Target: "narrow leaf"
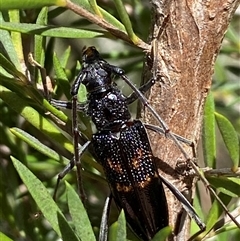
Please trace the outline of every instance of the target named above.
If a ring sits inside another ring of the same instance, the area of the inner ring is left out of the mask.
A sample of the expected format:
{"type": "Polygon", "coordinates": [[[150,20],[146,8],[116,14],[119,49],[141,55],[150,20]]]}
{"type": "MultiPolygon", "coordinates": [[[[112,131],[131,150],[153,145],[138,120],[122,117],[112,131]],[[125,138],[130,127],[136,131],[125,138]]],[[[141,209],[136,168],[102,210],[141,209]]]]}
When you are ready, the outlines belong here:
{"type": "Polygon", "coordinates": [[[124,212],[123,209],[120,213],[119,218],[118,216],[117,225],[118,223],[117,228],[116,237],[116,241],[121,241],[126,240],[126,221],[124,212]]]}
{"type": "MultiPolygon", "coordinates": [[[[16,70],[16,69],[12,64],[10,61],[10,69],[4,65],[4,67],[14,74],[16,71],[16,75],[19,74],[18,78],[10,78],[4,75],[1,75],[3,73],[0,73],[0,83],[2,86],[1,92],[0,93],[0,97],[4,95],[9,95],[5,93],[10,91],[10,90],[20,96],[25,100],[25,97],[28,96],[32,99],[38,104],[46,110],[53,114],[54,116],[63,122],[66,123],[68,122],[68,118],[62,111],[57,109],[54,107],[45,99],[43,97],[39,92],[27,79],[22,73],[16,70]]],[[[12,104],[11,107],[15,105],[14,101],[9,98],[8,99],[9,103],[12,104]]],[[[5,57],[0,54],[0,62],[1,64],[2,57],[5,57]]]]}
{"type": "Polygon", "coordinates": [[[220,114],[215,112],[215,116],[217,123],[219,129],[223,138],[225,144],[227,148],[232,161],[233,161],[232,171],[237,171],[239,164],[239,142],[237,134],[234,128],[228,119],[224,117],[224,116],[220,114]]]}
{"type": "Polygon", "coordinates": [[[66,66],[68,62],[71,55],[71,48],[69,45],[68,47],[64,52],[60,58],[60,62],[62,67],[65,68],[66,68],[66,66]]]}
{"type": "Polygon", "coordinates": [[[28,81],[25,75],[24,75],[18,70],[16,68],[5,56],[0,53],[0,66],[1,66],[10,74],[15,77],[19,78],[19,80],[23,81],[21,82],[27,83],[28,81]]]}
{"type": "MultiPolygon", "coordinates": [[[[12,40],[9,32],[5,30],[0,30],[0,41],[2,44],[2,46],[10,59],[13,64],[14,62],[14,64],[19,71],[21,70],[20,63],[18,58],[17,53],[14,47],[13,42],[12,40]]],[[[0,23],[3,23],[4,21],[1,11],[0,13],[0,23]]]]}
{"type": "Polygon", "coordinates": [[[54,141],[56,141],[61,144],[65,148],[71,152],[73,152],[73,147],[71,142],[52,124],[45,118],[41,115],[34,109],[24,100],[21,98],[16,94],[3,87],[2,86],[2,90],[0,93],[0,98],[2,98],[4,102],[6,102],[11,108],[22,116],[30,123],[38,129],[48,137],[52,139],[54,141]]]}
{"type": "MultiPolygon", "coordinates": [[[[193,205],[196,212],[199,216],[201,220],[204,220],[204,216],[202,210],[202,206],[200,193],[199,188],[196,188],[196,191],[194,196],[193,205]]],[[[197,232],[199,231],[199,227],[195,221],[193,220],[191,220],[191,234],[193,235],[197,232]]]]}
{"type": "Polygon", "coordinates": [[[69,161],[68,159],[61,156],[56,152],[45,145],[34,137],[32,136],[28,133],[18,128],[11,128],[10,131],[16,136],[24,141],[32,147],[38,151],[52,159],[57,161],[60,162],[64,161],[64,163],[69,163],[69,161]]]}
{"type": "MultiPolygon", "coordinates": [[[[125,31],[125,29],[122,23],[118,20],[112,15],[107,11],[106,11],[100,7],[97,8],[101,11],[101,14],[106,22],[110,23],[120,30],[123,31],[125,31]]],[[[89,12],[94,14],[94,10],[90,3],[90,1],[86,0],[74,0],[74,4],[75,3],[82,8],[88,11],[89,12]]]]}
{"type": "Polygon", "coordinates": [[[33,0],[35,1],[29,0],[20,1],[18,0],[13,0],[9,1],[1,1],[0,10],[18,9],[25,9],[42,8],[40,7],[55,5],[63,7],[66,6],[66,0],[33,0]]]}
{"type": "Polygon", "coordinates": [[[67,192],[67,196],[69,209],[72,219],[76,232],[76,233],[81,239],[81,241],[96,241],[95,236],[93,232],[91,224],[86,211],[78,195],[70,185],[66,182],[67,192]]]}
{"type": "Polygon", "coordinates": [[[220,205],[216,199],[213,203],[206,219],[206,231],[201,235],[199,236],[203,237],[202,236],[204,237],[212,228],[217,221],[222,212],[222,210],[220,205]]]}
{"type": "Polygon", "coordinates": [[[220,191],[225,194],[232,197],[240,197],[240,179],[238,178],[233,178],[223,177],[219,176],[221,177],[209,177],[207,178],[211,185],[212,185],[220,191]]]}
{"type": "Polygon", "coordinates": [[[168,236],[172,233],[172,231],[171,227],[168,226],[162,229],[156,234],[152,240],[153,241],[163,241],[167,240],[168,236]]]}
{"type": "Polygon", "coordinates": [[[207,98],[204,109],[203,126],[203,131],[202,135],[203,145],[204,159],[207,166],[210,167],[214,168],[216,164],[215,165],[216,159],[216,149],[215,130],[215,126],[214,109],[215,109],[213,96],[211,92],[210,92],[207,98]]]}
{"type": "MultiPolygon", "coordinates": [[[[213,227],[217,222],[220,216],[222,215],[223,211],[221,204],[215,199],[208,213],[206,220],[206,230],[200,235],[199,236],[198,240],[202,240],[202,238],[206,236],[206,235],[213,227]]],[[[224,202],[225,205],[227,205],[231,199],[230,197],[222,193],[219,193],[218,195],[220,199],[224,202]]]]}
{"type": "Polygon", "coordinates": [[[0,240],[3,241],[13,241],[11,238],[7,237],[4,233],[0,232],[0,240]]]}
{"type": "Polygon", "coordinates": [[[102,15],[98,6],[96,0],[89,0],[89,3],[94,11],[98,16],[102,18],[102,15]]]}
{"type": "Polygon", "coordinates": [[[0,22],[0,29],[2,29],[10,31],[15,31],[27,34],[35,34],[43,36],[53,37],[64,38],[87,38],[102,37],[106,36],[109,37],[111,36],[107,33],[103,31],[97,30],[87,30],[74,28],[64,27],[60,27],[48,25],[48,26],[36,24],[19,23],[0,22]]]}
{"type": "Polygon", "coordinates": [[[61,225],[64,225],[66,232],[70,230],[69,234],[72,239],[73,241],[78,240],[75,235],[61,211],[53,200],[51,196],[45,187],[40,180],[36,178],[30,170],[19,161],[13,157],[11,157],[14,166],[25,185],[27,186],[28,190],[40,209],[45,218],[46,218],[51,225],[54,230],[56,231],[59,236],[62,236],[61,233],[59,225],[59,220],[61,220],[61,225]]]}
{"type": "Polygon", "coordinates": [[[53,58],[54,69],[55,71],[58,82],[58,83],[61,87],[62,90],[67,98],[67,99],[71,99],[70,90],[70,85],[67,77],[62,67],[61,66],[60,61],[57,56],[56,53],[54,53],[53,58]]]}
{"type": "Polygon", "coordinates": [[[114,0],[115,5],[121,20],[124,25],[127,32],[129,36],[133,43],[137,43],[139,39],[138,38],[133,31],[131,22],[129,18],[128,14],[122,1],[123,0],[114,0]]]}
{"type": "MultiPolygon", "coordinates": [[[[34,35],[34,57],[37,62],[42,66],[44,66],[45,58],[45,50],[44,52],[46,42],[46,38],[40,35],[34,35]]],[[[41,25],[46,25],[48,20],[47,21],[48,13],[48,8],[46,7],[42,9],[41,8],[40,14],[39,12],[38,17],[36,21],[36,24],[41,25]]],[[[39,82],[39,78],[38,80],[35,82],[39,82]]]]}
{"type": "MultiPolygon", "coordinates": [[[[23,52],[22,37],[20,33],[16,32],[12,32],[11,35],[12,41],[18,56],[20,63],[24,64],[24,56],[23,52]]],[[[19,24],[20,22],[20,15],[18,10],[10,10],[9,12],[9,16],[10,22],[11,22],[19,24]]]]}

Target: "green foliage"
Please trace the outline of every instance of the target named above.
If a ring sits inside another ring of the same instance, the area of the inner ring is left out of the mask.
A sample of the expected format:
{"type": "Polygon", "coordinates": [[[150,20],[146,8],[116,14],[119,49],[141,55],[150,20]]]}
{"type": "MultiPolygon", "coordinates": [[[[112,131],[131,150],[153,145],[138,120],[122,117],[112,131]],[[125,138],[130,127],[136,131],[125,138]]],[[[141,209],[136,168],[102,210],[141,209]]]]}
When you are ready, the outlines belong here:
{"type": "MultiPolygon", "coordinates": [[[[56,182],[56,176],[72,158],[73,148],[71,134],[71,122],[68,111],[64,113],[55,108],[43,97],[39,71],[35,68],[31,67],[26,59],[29,51],[33,52],[35,60],[45,67],[54,78],[57,84],[53,88],[53,97],[57,99],[70,98],[69,92],[71,83],[80,69],[79,56],[83,45],[95,45],[100,47],[101,52],[106,51],[104,58],[126,70],[127,74],[139,81],[142,70],[142,52],[133,45],[143,48],[144,44],[143,39],[147,39],[146,29],[149,29],[150,10],[136,0],[132,5],[132,13],[128,16],[122,5],[122,1],[116,1],[116,7],[111,6],[97,7],[95,1],[74,1],[99,19],[103,16],[108,25],[120,31],[119,38],[123,39],[125,43],[115,43],[112,30],[95,29],[86,20],[61,7],[53,8],[44,7],[55,4],[57,6],[66,6],[66,1],[21,1],[12,1],[10,6],[7,1],[1,2],[0,25],[0,40],[2,45],[0,55],[0,145],[1,167],[0,197],[1,201],[0,240],[34,240],[38,241],[45,240],[94,240],[98,236],[103,202],[109,191],[107,184],[102,176],[102,168],[87,151],[82,158],[84,185],[88,199],[86,206],[87,213],[76,193],[76,177],[74,170],[64,178],[71,184],[66,184],[66,192],[61,182],[56,204],[51,198],[56,182]],[[42,214],[37,219],[35,215],[39,210],[42,214]],[[7,11],[9,8],[22,10],[15,10],[7,11]],[[26,75],[26,68],[30,71],[26,75]]],[[[234,171],[239,165],[239,140],[240,120],[238,107],[239,103],[239,76],[240,68],[236,61],[239,57],[239,37],[236,24],[238,19],[236,18],[231,25],[224,41],[222,50],[216,63],[212,92],[205,110],[203,140],[205,162],[210,167],[220,166],[223,159],[228,161],[221,166],[231,167],[234,171]],[[216,118],[220,134],[212,130],[215,125],[216,118]],[[219,143],[219,136],[223,137],[224,142],[219,143]],[[226,146],[224,154],[222,154],[222,146],[226,146]]],[[[240,184],[238,179],[234,177],[209,177],[209,181],[221,192],[222,198],[226,204],[234,197],[239,197],[240,184]]],[[[114,207],[111,212],[111,223],[115,222],[109,230],[114,240],[126,240],[126,236],[132,240],[138,240],[129,230],[127,236],[125,218],[122,212],[117,220],[118,212],[114,207]]],[[[207,224],[208,230],[215,224],[222,212],[217,202],[214,202],[207,218],[203,211],[199,209],[200,215],[204,217],[207,224]]],[[[88,117],[83,114],[78,114],[81,121],[79,127],[84,136],[89,138],[92,134],[91,124],[88,117]]],[[[168,227],[157,234],[154,240],[164,240],[171,231],[168,227]]],[[[223,229],[216,233],[216,240],[223,240],[221,235],[229,235],[230,231],[223,229]]],[[[86,94],[83,88],[78,99],[84,99],[86,94]]],[[[232,228],[231,235],[237,237],[236,229],[232,228]]],[[[200,199],[196,199],[196,203],[201,204],[200,199]]],[[[128,89],[122,90],[127,93],[128,89]]]]}
{"type": "MultiPolygon", "coordinates": [[[[207,99],[204,112],[202,140],[203,144],[204,161],[207,167],[219,169],[217,176],[206,173],[206,176],[211,185],[216,188],[219,196],[225,205],[229,205],[230,201],[238,200],[240,195],[240,186],[239,176],[233,173],[239,170],[239,135],[240,131],[239,98],[240,89],[239,78],[240,71],[239,60],[239,43],[240,36],[237,30],[239,27],[237,23],[240,17],[236,17],[230,26],[223,42],[223,45],[215,65],[215,71],[213,81],[212,90],[207,99]],[[224,170],[219,168],[230,168],[224,170]]],[[[220,227],[218,226],[217,232],[213,231],[208,234],[209,238],[214,237],[214,240],[229,240],[231,236],[233,240],[239,240],[240,232],[236,230],[236,226],[232,225],[227,225],[220,227]],[[234,230],[232,234],[229,230],[234,230]]],[[[207,230],[199,237],[202,237],[210,231],[217,222],[223,211],[219,203],[214,200],[211,204],[211,208],[206,218],[207,230]]],[[[231,211],[238,207],[237,203],[233,202],[230,206],[231,211]]],[[[200,202],[199,206],[204,206],[200,202]]]]}

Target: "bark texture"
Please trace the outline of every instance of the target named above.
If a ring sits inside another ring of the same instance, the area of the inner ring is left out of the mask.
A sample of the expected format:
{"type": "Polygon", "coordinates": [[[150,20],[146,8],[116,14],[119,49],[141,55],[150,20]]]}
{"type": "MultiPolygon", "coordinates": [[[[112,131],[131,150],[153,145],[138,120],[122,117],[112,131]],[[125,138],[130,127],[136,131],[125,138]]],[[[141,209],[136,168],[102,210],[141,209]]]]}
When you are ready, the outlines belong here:
{"type": "MultiPolygon", "coordinates": [[[[226,31],[232,16],[239,4],[239,0],[207,0],[170,0],[152,0],[153,12],[152,39],[157,38],[158,47],[156,55],[152,57],[154,61],[152,70],[156,67],[160,77],[161,82],[157,83],[152,89],[149,96],[149,101],[168,125],[171,131],[193,141],[197,144],[200,138],[203,111],[204,103],[210,88],[214,69],[214,64],[221,45],[222,40],[226,31]],[[161,29],[158,37],[159,28],[161,29]]],[[[149,132],[154,154],[158,157],[158,165],[162,174],[182,191],[185,189],[192,191],[193,178],[181,175],[176,171],[176,166],[183,161],[186,161],[181,153],[174,143],[170,140],[153,132],[149,132]]],[[[167,189],[166,189],[169,208],[170,221],[170,225],[175,227],[175,232],[177,236],[176,240],[187,240],[189,233],[189,221],[184,223],[184,225],[180,224],[178,219],[182,209],[179,203],[167,189]]],[[[144,112],[144,118],[145,122],[158,125],[150,113],[144,112]]],[[[193,158],[191,148],[184,146],[188,154],[193,158]]],[[[144,81],[147,81],[149,74],[146,70],[144,81]]]]}

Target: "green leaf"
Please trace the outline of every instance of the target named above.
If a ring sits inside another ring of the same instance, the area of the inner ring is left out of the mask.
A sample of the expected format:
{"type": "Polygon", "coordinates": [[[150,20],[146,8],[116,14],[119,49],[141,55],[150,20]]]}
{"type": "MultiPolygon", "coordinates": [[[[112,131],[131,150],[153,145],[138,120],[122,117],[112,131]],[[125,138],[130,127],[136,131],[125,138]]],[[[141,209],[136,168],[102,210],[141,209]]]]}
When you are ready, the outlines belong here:
{"type": "Polygon", "coordinates": [[[20,1],[18,0],[12,0],[10,1],[1,1],[0,8],[1,12],[2,10],[17,9],[25,9],[40,8],[46,6],[56,5],[59,6],[63,7],[66,6],[66,0],[33,0],[35,1],[29,0],[20,1]]]}
{"type": "Polygon", "coordinates": [[[69,225],[68,222],[63,215],[61,211],[53,200],[51,196],[48,191],[39,179],[30,172],[28,168],[19,161],[13,157],[11,157],[14,166],[22,180],[27,187],[29,192],[37,204],[42,213],[51,225],[52,227],[60,237],[68,237],[64,240],[80,241],[79,240],[74,233],[72,229],[69,225]]]}
{"type": "Polygon", "coordinates": [[[216,149],[215,130],[215,124],[214,111],[215,109],[213,96],[211,92],[210,92],[207,98],[204,109],[203,124],[203,130],[202,135],[203,145],[204,159],[207,166],[210,167],[214,168],[216,164],[216,149]]]}
{"type": "Polygon", "coordinates": [[[172,231],[171,227],[168,226],[162,229],[153,237],[152,241],[163,241],[167,240],[168,236],[172,233],[172,231]]]}
{"type": "MultiPolygon", "coordinates": [[[[85,85],[81,84],[80,85],[78,92],[78,101],[81,103],[87,102],[87,95],[88,93],[85,85]]],[[[81,63],[78,61],[77,60],[76,71],[79,72],[81,68],[81,63]]],[[[87,129],[91,129],[90,125],[91,127],[91,125],[88,119],[87,123],[88,121],[88,125],[85,124],[87,124],[86,122],[84,123],[87,127],[87,129]]]]}
{"type": "MultiPolygon", "coordinates": [[[[103,9],[100,7],[98,7],[104,19],[109,23],[110,23],[120,30],[125,32],[126,31],[125,28],[122,23],[118,20],[112,15],[107,11],[103,9]]],[[[90,12],[94,14],[95,12],[93,8],[88,0],[75,0],[73,1],[79,5],[77,6],[79,6],[90,12]]]]}
{"type": "Polygon", "coordinates": [[[133,43],[137,43],[138,42],[138,38],[133,31],[131,22],[129,18],[128,14],[122,1],[123,0],[114,0],[115,5],[122,22],[125,27],[126,30],[129,36],[133,43]]]}
{"type": "Polygon", "coordinates": [[[232,171],[237,171],[239,164],[239,143],[237,134],[234,128],[227,118],[220,114],[215,112],[215,116],[219,130],[220,130],[222,137],[227,148],[232,161],[233,161],[232,171]]]}
{"type": "Polygon", "coordinates": [[[23,83],[27,83],[28,81],[25,75],[24,75],[18,70],[16,68],[13,64],[13,63],[8,60],[5,56],[0,53],[0,66],[2,66],[8,73],[22,81],[23,83]]]}
{"type": "Polygon", "coordinates": [[[65,96],[68,98],[66,99],[71,99],[70,90],[70,84],[66,75],[65,72],[61,66],[60,61],[57,56],[55,52],[53,56],[53,61],[55,73],[58,81],[58,83],[63,91],[65,96]]]}
{"type": "Polygon", "coordinates": [[[2,86],[2,90],[0,93],[0,98],[2,98],[4,102],[6,102],[11,108],[22,116],[30,123],[38,129],[48,137],[54,141],[56,141],[62,145],[65,148],[71,152],[73,152],[73,148],[72,144],[56,127],[29,105],[30,104],[16,94],[3,87],[2,86]]]}
{"type": "Polygon", "coordinates": [[[78,99],[80,103],[88,102],[87,101],[87,90],[85,85],[81,84],[78,91],[78,99]]]}
{"type": "Polygon", "coordinates": [[[219,176],[221,177],[209,177],[207,178],[211,185],[212,185],[220,191],[225,194],[232,197],[240,197],[240,179],[238,178],[231,178],[225,177],[219,176]]]}
{"type": "MultiPolygon", "coordinates": [[[[16,68],[6,57],[1,54],[0,55],[0,66],[4,68],[2,71],[1,72],[4,72],[4,69],[7,71],[1,75],[2,73],[0,73],[1,78],[0,79],[1,86],[2,85],[6,87],[6,90],[3,86],[0,93],[0,95],[5,95],[6,98],[8,94],[5,92],[10,92],[9,90],[15,92],[20,96],[25,99],[26,97],[30,97],[34,100],[39,104],[40,104],[40,107],[43,107],[57,118],[64,122],[65,123],[67,123],[68,119],[68,118],[63,112],[58,110],[54,107],[45,99],[43,97],[39,92],[39,91],[34,88],[32,84],[28,81],[27,77],[20,72],[16,68]],[[10,78],[12,74],[15,78],[10,78]],[[7,73],[7,72],[11,75],[9,77],[7,73]]],[[[11,107],[18,103],[16,101],[15,103],[10,99],[12,98],[8,98],[11,107]]]]}
{"type": "Polygon", "coordinates": [[[0,232],[0,240],[3,241],[13,241],[13,240],[6,236],[4,233],[0,232]]]}
{"type": "Polygon", "coordinates": [[[238,240],[240,240],[240,231],[236,225],[234,224],[230,224],[219,227],[215,230],[209,233],[208,236],[208,240],[214,240],[219,241],[226,240],[230,240],[232,239],[233,241],[238,240]],[[229,239],[229,234],[231,235],[231,239],[229,239]],[[234,232],[229,232],[232,231],[234,232]]]}
{"type": "MultiPolygon", "coordinates": [[[[44,66],[45,58],[45,51],[44,51],[46,43],[46,38],[42,37],[44,36],[39,35],[35,34],[37,35],[34,35],[34,57],[37,62],[42,66],[44,66]]],[[[37,17],[36,24],[37,24],[41,26],[42,24],[42,26],[46,25],[48,20],[47,21],[48,13],[48,8],[46,7],[42,9],[38,15],[38,19],[37,17]]],[[[40,80],[39,78],[36,82],[38,81],[39,84],[40,80]]]]}
{"type": "Polygon", "coordinates": [[[89,3],[94,11],[98,16],[102,18],[102,13],[101,15],[100,9],[97,4],[96,0],[88,0],[89,3]]]}
{"type": "Polygon", "coordinates": [[[124,211],[123,209],[120,213],[120,214],[117,221],[118,226],[117,224],[116,237],[116,241],[119,241],[126,240],[126,221],[124,211]]]}
{"type": "MultiPolygon", "coordinates": [[[[7,54],[12,63],[14,63],[14,64],[19,71],[21,70],[20,63],[18,58],[17,53],[13,44],[13,42],[9,32],[5,30],[0,30],[0,41],[2,44],[2,46],[7,54]]],[[[1,11],[0,13],[0,23],[1,23],[5,22],[3,18],[1,11]]]]}
{"type": "MultiPolygon", "coordinates": [[[[198,240],[202,240],[202,238],[206,236],[206,235],[213,227],[217,222],[223,211],[221,204],[215,199],[208,213],[206,220],[206,229],[200,236],[199,234],[198,240]]],[[[218,195],[220,199],[224,202],[225,205],[227,205],[231,199],[230,197],[225,195],[226,194],[220,193],[218,195]]]]}
{"type": "Polygon", "coordinates": [[[66,68],[66,66],[68,62],[71,55],[71,46],[68,46],[68,47],[64,52],[60,58],[60,62],[62,67],[65,68],[66,68]]]}
{"type": "MultiPolygon", "coordinates": [[[[20,33],[16,32],[12,32],[11,35],[12,41],[14,46],[19,60],[22,64],[23,66],[24,60],[23,48],[22,41],[22,37],[20,33]]],[[[12,10],[10,11],[9,12],[9,21],[15,23],[20,23],[20,15],[18,10],[12,10]]],[[[25,68],[25,66],[22,67],[25,68]]]]}
{"type": "MultiPolygon", "coordinates": [[[[193,204],[194,208],[196,212],[199,216],[202,221],[204,221],[204,215],[202,209],[201,197],[200,192],[198,186],[197,186],[194,197],[193,204]]],[[[195,221],[193,220],[191,220],[191,235],[193,235],[197,232],[199,231],[199,227],[195,221]]]]}
{"type": "Polygon", "coordinates": [[[61,156],[56,152],[45,145],[34,137],[32,136],[28,133],[18,128],[11,128],[10,130],[13,134],[19,138],[24,141],[32,147],[41,153],[49,157],[50,158],[59,162],[69,163],[69,161],[68,159],[61,156]]]}
{"type": "Polygon", "coordinates": [[[81,241],[95,241],[96,239],[92,229],[92,227],[86,211],[79,197],[79,196],[71,186],[66,182],[67,194],[68,203],[69,209],[72,219],[76,232],[76,233],[81,239],[81,241]]]}
{"type": "Polygon", "coordinates": [[[10,31],[14,31],[32,35],[33,34],[44,36],[52,37],[65,38],[85,38],[104,37],[111,37],[109,36],[111,35],[106,32],[98,30],[87,30],[74,28],[64,27],[60,27],[47,25],[34,24],[20,23],[0,22],[0,29],[2,29],[10,31]]]}
{"type": "MultiPolygon", "coordinates": [[[[212,205],[210,211],[208,213],[206,224],[206,231],[201,234],[200,237],[204,237],[212,228],[216,222],[217,222],[218,218],[222,212],[220,204],[215,200],[212,205]]],[[[202,238],[198,239],[201,240],[201,239],[202,238]]]]}

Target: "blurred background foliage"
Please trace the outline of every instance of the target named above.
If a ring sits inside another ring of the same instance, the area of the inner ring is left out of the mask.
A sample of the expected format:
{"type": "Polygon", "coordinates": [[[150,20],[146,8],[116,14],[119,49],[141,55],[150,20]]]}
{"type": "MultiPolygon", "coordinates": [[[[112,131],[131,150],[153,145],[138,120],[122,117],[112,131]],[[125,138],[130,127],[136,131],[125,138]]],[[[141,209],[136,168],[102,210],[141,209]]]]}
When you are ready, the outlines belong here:
{"type": "MultiPolygon", "coordinates": [[[[0,204],[1,208],[0,225],[0,231],[15,241],[30,240],[38,241],[43,240],[61,240],[43,216],[36,219],[35,214],[40,210],[19,177],[9,156],[14,156],[28,167],[42,182],[51,194],[56,184],[56,176],[66,164],[61,158],[57,161],[48,156],[43,154],[13,134],[10,128],[16,127],[28,133],[45,145],[54,150],[61,156],[71,159],[72,155],[71,151],[65,149],[62,145],[32,125],[18,113],[7,105],[4,101],[0,100],[0,159],[1,163],[0,176],[0,204]]],[[[140,83],[144,56],[141,50],[127,44],[121,40],[117,41],[111,37],[107,38],[51,38],[47,37],[40,40],[45,54],[41,59],[46,71],[55,84],[53,98],[58,99],[64,99],[69,98],[69,87],[80,67],[79,61],[81,57],[81,51],[84,46],[95,45],[102,55],[107,61],[124,69],[131,80],[138,84],[140,83]],[[60,65],[64,71],[64,75],[58,74],[55,67],[60,65]],[[63,82],[66,76],[68,83],[63,82]],[[54,64],[58,59],[60,64],[54,64]]],[[[216,62],[212,88],[216,111],[227,117],[234,126],[239,138],[240,128],[240,63],[239,59],[240,53],[240,14],[238,10],[233,18],[223,41],[222,47],[216,62]]],[[[84,188],[88,197],[86,208],[94,230],[97,235],[105,199],[109,192],[108,185],[101,176],[101,167],[93,164],[99,170],[94,169],[92,165],[93,161],[88,152],[83,156],[84,178],[84,188]]],[[[150,24],[150,6],[148,1],[125,1],[125,6],[130,17],[133,28],[140,38],[147,41],[150,24]]],[[[68,10],[58,7],[50,7],[46,24],[51,25],[95,30],[99,28],[68,10]]],[[[34,34],[21,34],[20,46],[15,46],[16,50],[15,56],[17,59],[22,48],[26,66],[30,72],[31,80],[40,80],[38,71],[29,65],[27,58],[28,52],[35,52],[38,39],[34,34]]],[[[217,146],[217,167],[230,167],[229,155],[220,137],[217,146]]],[[[19,10],[20,23],[35,23],[42,9],[19,10]]],[[[46,109],[41,106],[41,102],[33,101],[22,87],[22,92],[17,89],[16,93],[38,111],[39,115],[45,116],[46,109]]],[[[66,194],[63,181],[59,187],[57,203],[64,214],[68,217],[68,208],[66,204],[66,194]]],[[[91,137],[91,130],[88,117],[81,115],[82,123],[79,127],[86,136],[91,137]]],[[[114,16],[118,16],[116,9],[111,1],[99,1],[99,5],[114,16]]],[[[14,91],[14,87],[8,85],[4,69],[1,68],[1,92],[3,87],[7,87],[14,91]]],[[[70,142],[71,140],[69,133],[71,123],[66,119],[67,124],[59,129],[70,142]]],[[[75,172],[73,171],[64,178],[77,190],[75,172]]],[[[114,206],[111,210],[110,224],[117,220],[118,212],[114,206]]],[[[1,42],[1,53],[8,58],[5,47],[11,43],[1,42]]],[[[11,15],[5,10],[2,17],[6,22],[10,21],[11,15]]],[[[130,93],[130,89],[118,82],[122,90],[126,95],[130,93]]],[[[228,235],[225,231],[225,236],[217,236],[217,240],[230,240],[228,235]]],[[[240,240],[239,233],[232,233],[231,240],[240,240]]],[[[132,240],[138,239],[129,232],[128,238],[132,240]]],[[[13,31],[10,36],[14,39],[19,36],[13,31]]],[[[70,117],[70,111],[65,111],[66,115],[70,117]]],[[[46,118],[52,121],[51,116],[46,118]]],[[[8,240],[5,236],[2,240],[8,240]]]]}
{"type": "MultiPolygon", "coordinates": [[[[240,61],[239,57],[240,51],[240,37],[239,14],[239,9],[233,19],[223,40],[222,46],[219,54],[216,61],[215,65],[215,69],[213,77],[212,90],[214,98],[216,111],[221,114],[228,118],[233,125],[238,134],[239,139],[240,127],[240,61]]],[[[218,156],[217,156],[219,167],[226,166],[230,162],[229,157],[223,144],[221,138],[218,144],[218,156]]]]}

